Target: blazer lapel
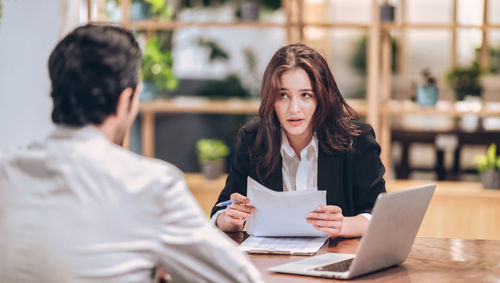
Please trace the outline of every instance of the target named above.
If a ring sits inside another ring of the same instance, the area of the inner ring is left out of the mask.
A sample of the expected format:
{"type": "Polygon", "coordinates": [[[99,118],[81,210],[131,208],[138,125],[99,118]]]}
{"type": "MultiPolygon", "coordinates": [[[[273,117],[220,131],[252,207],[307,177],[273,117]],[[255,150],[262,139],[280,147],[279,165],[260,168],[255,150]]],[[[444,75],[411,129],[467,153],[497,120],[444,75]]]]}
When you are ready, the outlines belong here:
{"type": "Polygon", "coordinates": [[[281,157],[278,165],[276,169],[272,172],[270,176],[263,181],[262,184],[268,188],[277,191],[283,191],[283,187],[282,168],[282,160],[281,157]]]}
{"type": "Polygon", "coordinates": [[[318,171],[317,182],[318,190],[327,190],[327,204],[335,204],[334,200],[337,198],[339,193],[341,193],[342,175],[338,173],[342,172],[341,167],[342,157],[336,152],[329,155],[319,146],[318,159],[318,171]]]}

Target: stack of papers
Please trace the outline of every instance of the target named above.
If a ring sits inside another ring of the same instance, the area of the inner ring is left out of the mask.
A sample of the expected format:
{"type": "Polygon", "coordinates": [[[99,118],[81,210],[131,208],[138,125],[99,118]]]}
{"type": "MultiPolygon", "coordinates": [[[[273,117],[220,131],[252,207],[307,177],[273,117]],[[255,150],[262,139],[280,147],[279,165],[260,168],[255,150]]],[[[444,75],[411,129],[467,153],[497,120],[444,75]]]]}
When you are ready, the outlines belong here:
{"type": "Polygon", "coordinates": [[[263,237],[249,236],[240,246],[240,250],[251,253],[280,254],[303,255],[313,255],[321,248],[328,238],[329,237],[263,237]]]}
{"type": "Polygon", "coordinates": [[[326,204],[326,191],[311,190],[307,190],[288,192],[279,192],[271,190],[260,184],[252,178],[248,177],[247,182],[247,194],[256,210],[247,220],[247,230],[248,234],[256,236],[307,237],[326,237],[325,233],[314,228],[311,224],[305,221],[311,211],[315,210],[317,206],[326,204]]]}
{"type": "Polygon", "coordinates": [[[247,194],[256,210],[247,220],[247,232],[251,236],[240,245],[240,249],[247,252],[254,253],[288,254],[301,255],[311,255],[317,252],[321,248],[328,238],[325,233],[314,228],[311,224],[305,221],[311,211],[315,210],[317,206],[326,204],[326,191],[319,191],[314,189],[290,192],[279,192],[271,190],[260,184],[248,176],[247,183],[247,194]]]}

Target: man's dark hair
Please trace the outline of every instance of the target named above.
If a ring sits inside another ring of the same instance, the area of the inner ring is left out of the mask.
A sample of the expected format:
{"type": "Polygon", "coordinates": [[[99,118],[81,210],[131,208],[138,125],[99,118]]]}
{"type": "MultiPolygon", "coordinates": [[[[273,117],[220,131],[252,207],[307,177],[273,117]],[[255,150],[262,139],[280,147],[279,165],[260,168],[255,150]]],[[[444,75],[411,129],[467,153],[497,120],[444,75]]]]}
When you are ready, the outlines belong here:
{"type": "Polygon", "coordinates": [[[51,53],[48,63],[49,73],[52,84],[51,89],[51,95],[54,105],[52,116],[52,121],[56,124],[61,124],[78,127],[88,124],[101,124],[110,115],[115,113],[119,97],[123,90],[129,87],[135,90],[138,84],[141,59],[141,51],[137,42],[132,33],[122,28],[113,26],[86,25],[77,28],[60,41],[51,53]]]}

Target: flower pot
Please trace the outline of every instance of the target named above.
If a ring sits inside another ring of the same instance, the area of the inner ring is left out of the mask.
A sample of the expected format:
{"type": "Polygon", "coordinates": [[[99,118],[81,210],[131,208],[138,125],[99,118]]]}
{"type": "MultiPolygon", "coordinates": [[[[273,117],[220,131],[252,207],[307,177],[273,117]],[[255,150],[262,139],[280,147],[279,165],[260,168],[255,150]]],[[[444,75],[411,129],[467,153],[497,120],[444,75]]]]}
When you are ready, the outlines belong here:
{"type": "Polygon", "coordinates": [[[417,86],[416,92],[417,100],[418,105],[421,106],[427,107],[428,106],[433,106],[437,103],[438,97],[438,88],[434,85],[430,85],[426,86],[422,85],[423,86],[417,86]]]}
{"type": "Polygon", "coordinates": [[[153,82],[147,81],[143,81],[143,87],[140,96],[140,101],[143,102],[148,102],[153,101],[156,97],[156,88],[153,82]]]}
{"type": "Polygon", "coordinates": [[[259,5],[257,2],[251,1],[245,1],[240,4],[240,16],[242,21],[257,21],[259,18],[259,5]]]}
{"type": "Polygon", "coordinates": [[[205,161],[201,162],[201,169],[206,179],[215,179],[219,178],[222,174],[224,169],[224,160],[217,160],[213,161],[205,161]]]}
{"type": "Polygon", "coordinates": [[[131,19],[134,21],[146,20],[150,18],[151,18],[150,5],[144,2],[133,2],[131,5],[131,10],[130,15],[131,13],[131,19]]]}
{"type": "Polygon", "coordinates": [[[395,7],[392,5],[385,3],[380,6],[380,21],[384,23],[393,23],[394,21],[395,7]]]}
{"type": "Polygon", "coordinates": [[[482,184],[485,189],[500,189],[500,171],[494,170],[485,170],[487,171],[483,171],[481,176],[482,184]]]}
{"type": "Polygon", "coordinates": [[[473,96],[480,97],[482,89],[479,87],[475,88],[456,88],[455,90],[456,100],[458,101],[462,101],[468,96],[473,96]]]}

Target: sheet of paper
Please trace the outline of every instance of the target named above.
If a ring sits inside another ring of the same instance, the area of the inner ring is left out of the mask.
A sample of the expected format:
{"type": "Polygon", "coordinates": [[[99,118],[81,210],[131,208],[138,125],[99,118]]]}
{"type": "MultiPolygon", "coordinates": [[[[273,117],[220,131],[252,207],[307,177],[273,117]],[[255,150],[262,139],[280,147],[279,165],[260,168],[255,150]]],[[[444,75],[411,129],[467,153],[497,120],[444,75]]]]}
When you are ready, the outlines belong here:
{"type": "Polygon", "coordinates": [[[256,253],[269,253],[284,254],[307,255],[313,255],[321,248],[328,238],[329,237],[262,237],[250,236],[238,247],[245,252],[256,253]]]}
{"type": "Polygon", "coordinates": [[[248,177],[247,182],[247,194],[256,210],[251,217],[247,218],[247,231],[250,235],[259,236],[300,237],[325,237],[325,233],[314,228],[311,224],[306,222],[306,218],[311,211],[315,210],[317,206],[326,204],[326,191],[308,190],[289,192],[278,192],[271,190],[260,184],[252,178],[248,177]]]}

